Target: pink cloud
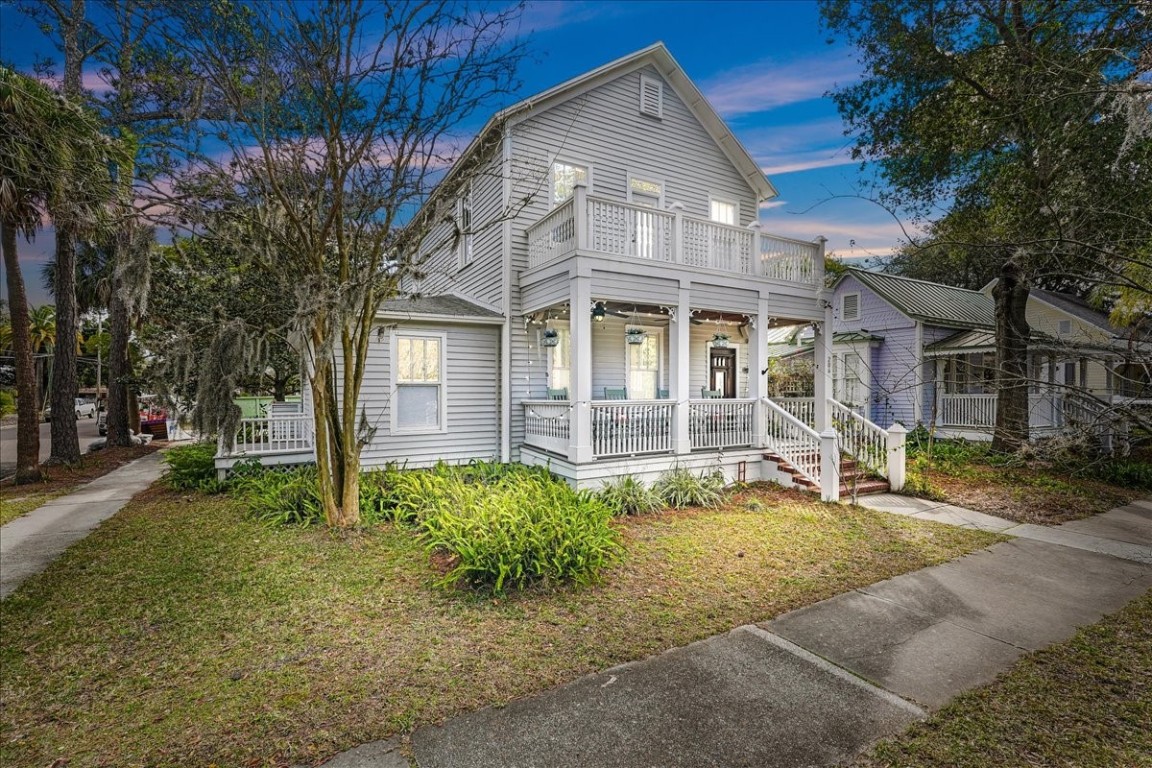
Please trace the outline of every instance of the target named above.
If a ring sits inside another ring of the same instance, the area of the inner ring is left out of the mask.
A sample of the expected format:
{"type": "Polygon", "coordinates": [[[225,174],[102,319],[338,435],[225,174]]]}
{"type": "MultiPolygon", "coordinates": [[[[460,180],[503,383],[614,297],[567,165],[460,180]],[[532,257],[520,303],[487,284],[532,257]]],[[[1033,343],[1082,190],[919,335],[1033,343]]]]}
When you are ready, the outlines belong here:
{"type": "Polygon", "coordinates": [[[702,89],[714,108],[727,118],[767,111],[785,105],[822,98],[826,91],[859,78],[859,65],[845,52],[829,52],[825,54],[792,60],[785,63],[768,60],[727,71],[709,79],[702,89]]]}

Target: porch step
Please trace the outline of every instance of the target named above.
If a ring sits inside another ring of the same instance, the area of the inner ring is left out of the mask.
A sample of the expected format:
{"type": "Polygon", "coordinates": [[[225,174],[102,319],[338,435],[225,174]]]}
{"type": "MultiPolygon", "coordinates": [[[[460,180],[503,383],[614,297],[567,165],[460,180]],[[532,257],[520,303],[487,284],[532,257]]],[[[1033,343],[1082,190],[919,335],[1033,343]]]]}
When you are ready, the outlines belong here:
{"type": "MultiPolygon", "coordinates": [[[[840,468],[840,494],[842,498],[852,496],[854,491],[857,496],[890,492],[890,485],[886,479],[872,476],[858,464],[857,460],[850,458],[842,458],[840,468]]],[[[770,451],[763,454],[763,458],[776,464],[779,471],[792,475],[793,485],[812,492],[820,492],[818,485],[801,474],[797,469],[781,456],[770,451]]]]}

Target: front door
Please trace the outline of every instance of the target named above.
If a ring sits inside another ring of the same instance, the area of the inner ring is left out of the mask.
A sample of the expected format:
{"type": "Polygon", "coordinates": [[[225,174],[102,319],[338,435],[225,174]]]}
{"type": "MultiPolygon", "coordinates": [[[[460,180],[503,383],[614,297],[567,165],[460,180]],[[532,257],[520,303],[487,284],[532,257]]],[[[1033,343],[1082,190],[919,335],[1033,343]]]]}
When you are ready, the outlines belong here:
{"type": "Polygon", "coordinates": [[[722,398],[736,398],[736,348],[710,348],[709,378],[709,389],[720,393],[722,398]]]}

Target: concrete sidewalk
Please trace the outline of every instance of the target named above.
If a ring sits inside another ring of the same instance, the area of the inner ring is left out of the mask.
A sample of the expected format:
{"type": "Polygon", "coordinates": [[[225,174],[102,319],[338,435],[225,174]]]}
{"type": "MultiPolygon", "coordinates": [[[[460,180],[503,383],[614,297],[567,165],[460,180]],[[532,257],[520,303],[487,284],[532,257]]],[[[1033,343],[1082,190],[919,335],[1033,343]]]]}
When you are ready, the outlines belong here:
{"type": "Polygon", "coordinates": [[[42,571],[71,545],[84,538],[104,521],[119,511],[137,493],[147,488],[161,476],[163,470],[160,452],[155,452],[123,466],[0,527],[0,599],[5,598],[29,577],[42,571]]]}
{"type": "MultiPolygon", "coordinates": [[[[991,681],[1025,653],[1071,637],[1076,629],[1117,610],[1152,587],[1152,560],[1143,559],[1152,545],[1152,502],[1139,502],[1090,519],[1040,531],[948,505],[924,507],[896,496],[904,514],[1016,534],[1017,538],[945,564],[904,575],[786,614],[759,626],[748,626],[645,660],[611,669],[502,708],[486,708],[413,733],[411,747],[419,768],[583,766],[589,768],[721,766],[825,766],[846,761],[880,737],[896,733],[961,692],[991,681]]],[[[407,768],[398,740],[367,744],[333,758],[325,768],[407,768]]]]}

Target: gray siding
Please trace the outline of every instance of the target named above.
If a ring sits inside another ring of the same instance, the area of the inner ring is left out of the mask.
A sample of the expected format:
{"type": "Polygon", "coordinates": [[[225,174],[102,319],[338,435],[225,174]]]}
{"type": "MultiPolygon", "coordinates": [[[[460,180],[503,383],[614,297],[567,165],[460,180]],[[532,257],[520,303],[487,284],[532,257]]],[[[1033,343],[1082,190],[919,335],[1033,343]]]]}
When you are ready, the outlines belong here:
{"type": "Polygon", "coordinates": [[[533,311],[568,302],[569,298],[570,282],[568,274],[564,273],[543,280],[523,289],[521,299],[524,310],[533,311]]]}
{"type": "Polygon", "coordinates": [[[593,298],[646,304],[677,305],[679,284],[674,280],[645,276],[640,274],[592,270],[592,288],[593,298]]]}
{"type": "Polygon", "coordinates": [[[409,466],[426,466],[441,460],[449,462],[465,462],[471,459],[498,459],[500,451],[500,373],[499,358],[500,334],[498,326],[469,326],[414,322],[397,324],[398,332],[442,332],[446,334],[446,369],[445,373],[447,433],[417,434],[393,434],[390,429],[392,396],[390,334],[386,333],[373,339],[361,397],[361,405],[369,420],[378,429],[372,441],[364,450],[362,460],[365,468],[380,466],[390,462],[405,463],[409,466]]]}
{"type": "Polygon", "coordinates": [[[735,312],[752,314],[758,311],[759,293],[754,290],[744,290],[728,288],[693,282],[691,288],[691,303],[693,308],[729,312],[735,312]]]}

